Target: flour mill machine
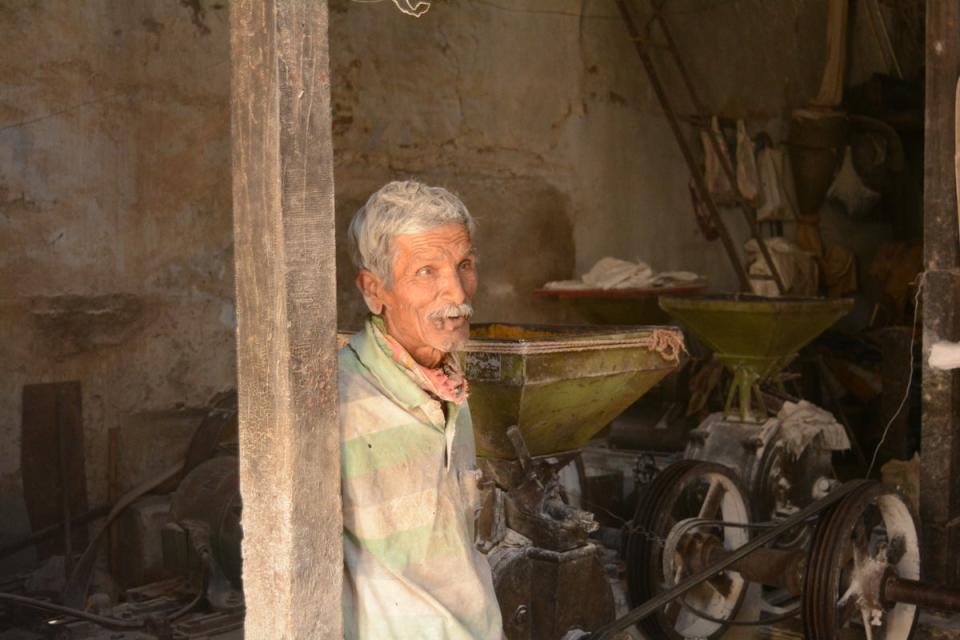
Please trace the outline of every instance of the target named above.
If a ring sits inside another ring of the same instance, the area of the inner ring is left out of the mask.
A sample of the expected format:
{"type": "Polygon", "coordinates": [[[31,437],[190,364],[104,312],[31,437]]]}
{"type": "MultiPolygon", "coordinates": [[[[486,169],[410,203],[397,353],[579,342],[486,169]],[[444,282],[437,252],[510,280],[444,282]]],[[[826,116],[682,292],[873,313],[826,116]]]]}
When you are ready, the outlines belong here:
{"type": "Polygon", "coordinates": [[[711,415],[690,433],[684,458],[716,462],[735,470],[752,501],[753,516],[765,520],[789,515],[827,492],[836,481],[832,463],[832,451],[850,447],[845,429],[827,412],[807,402],[785,403],[782,408],[771,416],[760,388],[760,384],[776,385],[780,372],[797,357],[798,351],[850,311],[852,300],[812,298],[770,298],[740,294],[736,295],[701,295],[682,297],[661,297],[660,306],[713,352],[713,357],[727,368],[732,377],[723,411],[711,415]]]}
{"type": "MultiPolygon", "coordinates": [[[[725,413],[705,421],[681,460],[664,468],[642,489],[635,516],[613,545],[622,561],[633,609],[617,618],[610,569],[593,514],[571,505],[558,473],[603,426],[678,366],[683,337],[668,327],[535,327],[501,324],[476,326],[464,353],[480,464],[483,471],[482,502],[477,521],[478,544],[490,561],[508,640],[612,640],[636,624],[652,639],[718,638],[744,618],[742,607],[750,584],[777,587],[797,600],[770,620],[800,618],[805,639],[838,640],[845,628],[860,626],[868,639],[905,640],[913,633],[919,606],[960,611],[960,592],[919,582],[919,537],[911,508],[895,490],[872,481],[836,482],[830,466],[830,446],[822,427],[769,417],[759,403],[758,381],[773,376],[809,341],[849,309],[849,303],[803,300],[708,299],[693,303],[697,310],[682,317],[733,371],[736,383],[725,413]],[[744,316],[747,339],[739,341],[710,332],[711,313],[744,316]],[[803,431],[799,448],[791,428],[803,431]],[[813,481],[801,483],[795,478],[813,476],[813,481]]],[[[682,314],[667,301],[663,307],[680,318],[682,314]]]]}
{"type": "MultiPolygon", "coordinates": [[[[476,542],[490,562],[508,640],[620,640],[624,630],[637,625],[649,640],[720,639],[733,624],[756,623],[758,613],[744,604],[754,584],[777,588],[795,599],[776,616],[801,625],[804,639],[839,640],[850,630],[869,640],[907,640],[913,633],[920,607],[960,612],[960,591],[920,582],[919,534],[909,504],[893,489],[872,481],[814,483],[796,495],[785,489],[759,510],[753,499],[763,491],[767,456],[790,442],[786,420],[769,418],[754,404],[745,420],[745,401],[756,401],[755,380],[773,374],[799,346],[844,310],[842,302],[820,309],[813,303],[756,302],[744,358],[734,359],[736,344],[703,330],[702,337],[735,371],[746,368],[726,415],[712,418],[701,442],[694,440],[683,459],[663,467],[641,489],[634,518],[612,540],[589,513],[575,505],[559,476],[596,432],[678,366],[683,342],[679,330],[667,327],[536,327],[498,324],[477,326],[464,354],[482,478],[476,542]],[[817,329],[790,329],[796,308],[817,317],[817,329]],[[634,609],[616,600],[625,580],[634,609]]],[[[41,623],[47,637],[68,640],[196,640],[240,637],[244,614],[241,578],[242,511],[234,450],[237,420],[235,399],[213,409],[198,428],[186,455],[186,474],[168,497],[169,509],[142,537],[155,540],[168,578],[127,590],[123,604],[98,603],[99,614],[54,606],[55,616],[41,623]]],[[[0,606],[51,609],[50,603],[11,593],[0,593],[0,606]]],[[[818,430],[798,457],[789,450],[778,458],[785,478],[816,442],[818,430]]],[[[88,593],[89,581],[70,578],[80,604],[103,595],[88,593]]],[[[74,568],[94,566],[96,540],[74,568]]],[[[830,472],[819,452],[809,462],[812,468],[830,472]]],[[[702,313],[685,320],[692,328],[705,321],[702,313]]]]}
{"type": "Polygon", "coordinates": [[[510,640],[560,638],[572,630],[594,630],[615,618],[614,596],[606,576],[601,546],[588,537],[599,528],[592,514],[572,506],[560,482],[558,471],[572,461],[582,446],[628,406],[678,366],[683,337],[677,329],[656,327],[607,328],[601,327],[541,327],[495,324],[474,326],[471,341],[465,348],[465,370],[470,383],[470,400],[480,465],[483,471],[482,506],[477,520],[478,544],[490,560],[506,634],[510,640]]]}

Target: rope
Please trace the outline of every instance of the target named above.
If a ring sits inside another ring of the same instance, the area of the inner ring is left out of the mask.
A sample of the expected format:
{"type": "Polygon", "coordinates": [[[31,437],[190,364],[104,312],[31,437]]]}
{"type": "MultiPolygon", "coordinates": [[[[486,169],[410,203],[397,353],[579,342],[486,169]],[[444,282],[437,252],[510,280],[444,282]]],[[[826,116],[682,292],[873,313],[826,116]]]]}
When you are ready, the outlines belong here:
{"type": "Polygon", "coordinates": [[[892,425],[902,411],[908,400],[914,375],[914,343],[916,336],[920,305],[920,298],[926,278],[926,270],[916,278],[916,291],[914,301],[914,311],[911,336],[910,348],[909,371],[903,397],[896,411],[891,417],[883,430],[881,438],[874,450],[865,478],[870,478],[880,450],[892,425]]]}
{"type": "Polygon", "coordinates": [[[655,328],[647,339],[643,341],[645,346],[651,350],[656,352],[665,360],[679,365],[681,353],[687,353],[682,333],[679,332],[674,329],[660,328],[655,328]]]}

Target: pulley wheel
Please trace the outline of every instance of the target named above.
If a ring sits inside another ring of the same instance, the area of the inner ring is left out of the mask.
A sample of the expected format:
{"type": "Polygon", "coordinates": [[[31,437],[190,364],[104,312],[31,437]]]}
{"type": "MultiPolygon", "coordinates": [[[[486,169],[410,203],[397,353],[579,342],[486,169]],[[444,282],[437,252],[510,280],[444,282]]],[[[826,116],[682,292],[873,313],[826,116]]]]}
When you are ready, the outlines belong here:
{"type": "MultiPolygon", "coordinates": [[[[670,465],[658,475],[641,498],[634,518],[629,527],[626,549],[629,593],[633,606],[637,606],[688,577],[682,557],[676,551],[677,536],[670,535],[678,525],[685,527],[689,518],[696,518],[741,523],[749,522],[750,507],[734,473],[727,467],[715,463],[686,460],[670,465]]],[[[688,638],[714,639],[723,634],[728,625],[699,617],[698,611],[718,620],[731,620],[735,618],[746,592],[747,583],[736,571],[724,571],[700,585],[639,623],[640,628],[650,637],[675,639],[688,638]]],[[[732,550],[746,543],[750,535],[746,528],[710,526],[695,529],[703,533],[711,533],[721,540],[725,549],[732,550]]]]}
{"type": "Polygon", "coordinates": [[[891,572],[902,578],[919,580],[920,562],[918,532],[912,510],[897,491],[880,483],[864,482],[861,488],[854,491],[822,516],[818,522],[808,554],[801,606],[806,639],[812,640],[836,640],[845,628],[861,628],[868,640],[906,640],[911,636],[918,616],[917,606],[899,603],[888,605],[880,601],[881,583],[891,572]]]}

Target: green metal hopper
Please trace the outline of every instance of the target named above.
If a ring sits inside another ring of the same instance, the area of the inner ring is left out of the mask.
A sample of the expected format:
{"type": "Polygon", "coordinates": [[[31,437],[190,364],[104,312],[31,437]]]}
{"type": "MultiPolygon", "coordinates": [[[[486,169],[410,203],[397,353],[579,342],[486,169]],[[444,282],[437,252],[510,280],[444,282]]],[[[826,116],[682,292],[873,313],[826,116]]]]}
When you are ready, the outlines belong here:
{"type": "Polygon", "coordinates": [[[758,382],[770,380],[795,358],[799,350],[848,313],[853,305],[852,299],[798,298],[772,298],[743,294],[729,295],[706,295],[660,298],[660,307],[700,339],[735,376],[727,397],[725,412],[728,417],[738,416],[745,422],[762,421],[767,416],[764,409],[755,415],[751,410],[751,393],[762,408],[758,382]]]}
{"type": "Polygon", "coordinates": [[[668,327],[573,327],[502,324],[482,324],[471,327],[471,339],[464,347],[465,371],[470,384],[470,404],[479,456],[511,459],[517,456],[506,432],[510,426],[517,425],[531,455],[545,455],[578,449],[622,411],[678,366],[683,344],[681,331],[668,327]]]}

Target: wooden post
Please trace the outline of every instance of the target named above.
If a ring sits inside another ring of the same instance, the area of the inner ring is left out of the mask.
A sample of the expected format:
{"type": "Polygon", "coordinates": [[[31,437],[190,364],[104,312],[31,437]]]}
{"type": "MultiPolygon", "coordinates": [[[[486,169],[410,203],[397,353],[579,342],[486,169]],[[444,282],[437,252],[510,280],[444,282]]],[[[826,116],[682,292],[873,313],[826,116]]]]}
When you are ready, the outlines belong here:
{"type": "Polygon", "coordinates": [[[960,65],[960,42],[956,36],[960,27],[960,0],[939,0],[927,3],[924,189],[924,257],[926,270],[923,301],[923,412],[921,441],[922,455],[920,496],[923,531],[923,575],[925,580],[960,584],[960,469],[960,373],[933,370],[926,364],[931,344],[941,340],[960,341],[960,245],[955,173],[955,91],[960,65]]]}
{"type": "Polygon", "coordinates": [[[327,7],[325,0],[237,0],[231,3],[233,197],[237,291],[240,446],[240,476],[243,505],[243,578],[247,610],[245,638],[285,639],[341,638],[342,524],[339,475],[339,432],[337,416],[334,216],[327,7]]]}

